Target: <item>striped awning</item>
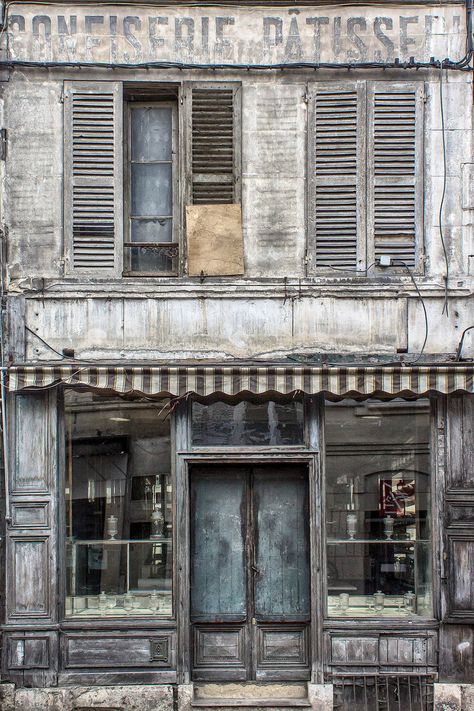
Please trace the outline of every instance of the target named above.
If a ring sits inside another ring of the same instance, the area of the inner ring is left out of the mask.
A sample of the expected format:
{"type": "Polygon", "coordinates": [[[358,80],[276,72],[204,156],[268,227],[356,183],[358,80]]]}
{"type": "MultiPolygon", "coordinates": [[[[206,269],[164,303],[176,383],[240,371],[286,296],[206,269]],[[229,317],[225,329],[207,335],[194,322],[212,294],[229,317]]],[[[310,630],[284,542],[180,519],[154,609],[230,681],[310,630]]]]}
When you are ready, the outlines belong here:
{"type": "Polygon", "coordinates": [[[270,392],[288,394],[300,391],[307,394],[328,393],[341,397],[355,395],[423,395],[431,393],[449,394],[459,391],[474,393],[474,365],[451,366],[447,365],[432,366],[362,367],[287,365],[235,365],[132,366],[67,364],[55,366],[47,365],[28,365],[11,367],[8,372],[9,391],[16,391],[28,388],[50,388],[61,384],[145,395],[178,397],[194,394],[208,396],[217,393],[233,396],[246,392],[258,395],[270,392]]]}

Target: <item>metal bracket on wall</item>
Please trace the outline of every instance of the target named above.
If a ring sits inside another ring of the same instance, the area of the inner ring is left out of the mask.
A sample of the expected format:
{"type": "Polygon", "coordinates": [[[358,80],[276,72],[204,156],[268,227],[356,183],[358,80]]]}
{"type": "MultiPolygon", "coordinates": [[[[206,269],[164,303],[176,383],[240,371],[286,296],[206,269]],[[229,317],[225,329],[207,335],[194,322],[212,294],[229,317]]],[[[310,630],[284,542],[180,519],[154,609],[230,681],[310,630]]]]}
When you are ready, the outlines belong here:
{"type": "Polygon", "coordinates": [[[1,128],[0,131],[0,161],[4,161],[6,160],[7,148],[7,129],[5,128],[1,128]]]}

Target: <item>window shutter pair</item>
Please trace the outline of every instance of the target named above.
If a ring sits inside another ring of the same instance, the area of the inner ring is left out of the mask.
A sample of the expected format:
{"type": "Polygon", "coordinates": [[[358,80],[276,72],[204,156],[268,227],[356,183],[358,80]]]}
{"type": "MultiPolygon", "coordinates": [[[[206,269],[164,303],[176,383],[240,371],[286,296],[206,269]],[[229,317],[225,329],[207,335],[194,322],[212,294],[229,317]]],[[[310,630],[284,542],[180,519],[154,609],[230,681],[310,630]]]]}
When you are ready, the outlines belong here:
{"type": "Polygon", "coordinates": [[[361,81],[341,84],[315,83],[310,85],[309,144],[310,157],[309,176],[309,240],[312,269],[364,270],[385,254],[396,259],[395,266],[415,268],[418,264],[422,243],[422,177],[423,173],[422,128],[423,91],[421,83],[389,83],[361,81]]]}
{"type": "MultiPolygon", "coordinates": [[[[65,193],[65,208],[64,213],[67,272],[119,277],[122,272],[123,226],[124,222],[123,203],[124,172],[123,167],[123,87],[121,82],[65,82],[65,163],[64,167],[65,193]]],[[[219,84],[210,82],[190,84],[186,87],[187,108],[186,129],[186,168],[188,189],[185,199],[191,204],[221,204],[240,202],[240,84],[219,84]]]]}

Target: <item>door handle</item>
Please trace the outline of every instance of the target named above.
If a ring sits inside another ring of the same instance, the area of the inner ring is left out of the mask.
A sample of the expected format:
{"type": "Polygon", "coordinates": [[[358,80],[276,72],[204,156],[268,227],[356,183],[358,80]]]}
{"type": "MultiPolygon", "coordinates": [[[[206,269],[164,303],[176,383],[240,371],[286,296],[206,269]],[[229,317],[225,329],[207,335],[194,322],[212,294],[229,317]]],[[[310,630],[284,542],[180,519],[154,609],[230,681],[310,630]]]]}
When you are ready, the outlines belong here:
{"type": "Polygon", "coordinates": [[[252,564],[251,567],[252,570],[256,576],[258,576],[260,575],[260,571],[256,566],[252,564]]]}

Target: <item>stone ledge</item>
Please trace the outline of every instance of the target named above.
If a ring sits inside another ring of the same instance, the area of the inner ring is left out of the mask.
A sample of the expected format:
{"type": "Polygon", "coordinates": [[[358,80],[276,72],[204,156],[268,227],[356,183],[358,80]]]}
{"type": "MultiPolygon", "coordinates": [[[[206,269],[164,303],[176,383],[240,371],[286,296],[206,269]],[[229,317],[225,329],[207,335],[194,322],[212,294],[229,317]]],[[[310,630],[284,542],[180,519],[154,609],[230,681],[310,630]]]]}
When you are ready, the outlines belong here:
{"type": "Polygon", "coordinates": [[[129,685],[127,686],[66,687],[58,688],[19,688],[12,692],[10,706],[1,705],[2,711],[173,711],[173,689],[171,685],[129,685]]]}

